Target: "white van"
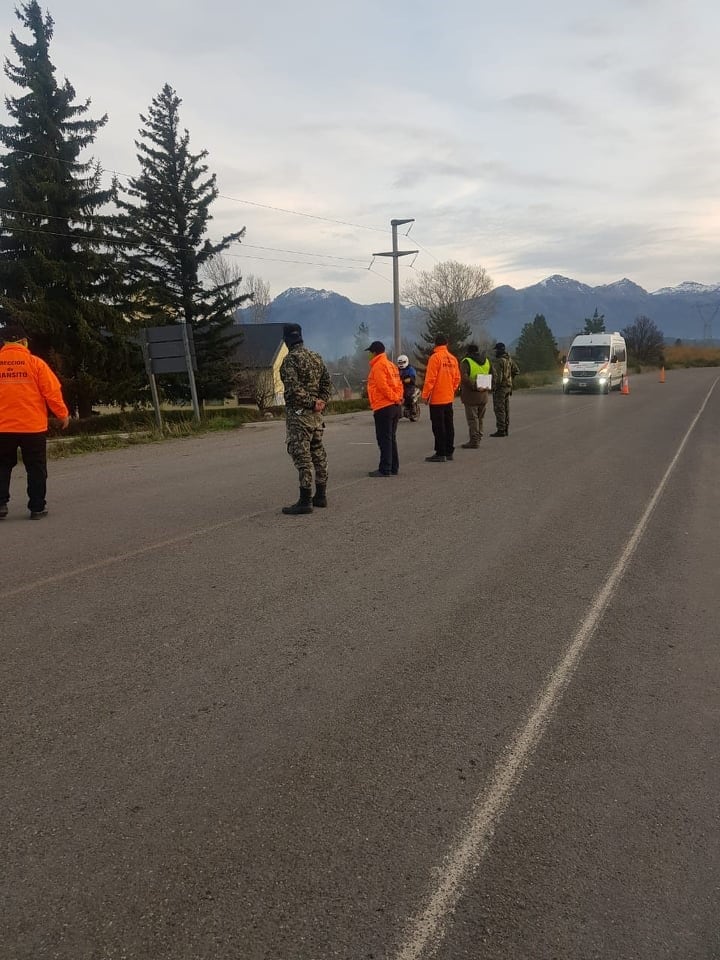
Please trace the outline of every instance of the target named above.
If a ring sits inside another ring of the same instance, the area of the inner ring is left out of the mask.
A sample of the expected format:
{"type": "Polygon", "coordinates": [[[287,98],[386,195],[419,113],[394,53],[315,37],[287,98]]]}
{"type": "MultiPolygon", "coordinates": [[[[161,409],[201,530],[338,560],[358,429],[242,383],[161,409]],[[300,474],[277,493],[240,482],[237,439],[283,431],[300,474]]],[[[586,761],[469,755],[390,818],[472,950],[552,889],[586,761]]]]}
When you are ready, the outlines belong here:
{"type": "Polygon", "coordinates": [[[619,332],[580,335],[576,336],[570,348],[563,370],[563,393],[569,393],[573,390],[589,391],[594,390],[607,394],[612,389],[621,389],[623,377],[627,374],[627,354],[625,341],[619,332]]]}

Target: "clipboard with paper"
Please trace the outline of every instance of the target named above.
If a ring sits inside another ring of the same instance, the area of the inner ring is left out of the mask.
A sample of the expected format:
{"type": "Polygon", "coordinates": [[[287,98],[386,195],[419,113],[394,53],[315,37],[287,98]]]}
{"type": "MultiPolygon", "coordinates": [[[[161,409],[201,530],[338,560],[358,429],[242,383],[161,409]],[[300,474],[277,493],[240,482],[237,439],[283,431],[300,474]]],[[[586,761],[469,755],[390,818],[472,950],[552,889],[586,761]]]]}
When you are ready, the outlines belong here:
{"type": "Polygon", "coordinates": [[[483,389],[486,390],[490,390],[492,387],[492,374],[476,374],[476,388],[479,390],[483,389]]]}

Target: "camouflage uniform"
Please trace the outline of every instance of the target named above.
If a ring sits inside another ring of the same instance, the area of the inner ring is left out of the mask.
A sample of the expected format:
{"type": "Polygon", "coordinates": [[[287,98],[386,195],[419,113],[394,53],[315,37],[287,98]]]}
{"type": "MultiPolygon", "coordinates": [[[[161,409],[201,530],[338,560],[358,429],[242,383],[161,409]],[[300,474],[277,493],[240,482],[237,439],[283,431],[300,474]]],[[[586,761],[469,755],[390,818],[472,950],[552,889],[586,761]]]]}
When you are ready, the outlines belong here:
{"type": "Polygon", "coordinates": [[[491,367],[492,377],[493,405],[498,433],[505,434],[509,433],[509,399],[512,394],[512,388],[513,378],[520,373],[518,364],[506,353],[493,359],[491,367]]]}
{"type": "Polygon", "coordinates": [[[324,427],[323,414],[314,412],[313,408],[316,400],[329,401],[331,390],[331,379],[323,360],[318,354],[308,350],[301,343],[291,347],[280,368],[280,375],[283,382],[286,409],[287,449],[299,473],[299,487],[307,489],[312,487],[312,468],[314,467],[316,483],[325,485],[328,476],[326,452],[322,440],[324,427]]]}

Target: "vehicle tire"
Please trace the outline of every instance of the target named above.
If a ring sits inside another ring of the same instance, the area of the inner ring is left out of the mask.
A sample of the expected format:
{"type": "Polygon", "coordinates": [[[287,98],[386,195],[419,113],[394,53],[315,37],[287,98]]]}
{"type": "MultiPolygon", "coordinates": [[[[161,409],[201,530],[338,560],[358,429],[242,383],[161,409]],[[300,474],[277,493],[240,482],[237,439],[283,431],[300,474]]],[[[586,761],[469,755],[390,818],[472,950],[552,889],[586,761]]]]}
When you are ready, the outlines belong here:
{"type": "Polygon", "coordinates": [[[563,394],[567,394],[566,395],[570,393],[570,389],[569,386],[563,385],[562,390],[563,394]]]}
{"type": "Polygon", "coordinates": [[[603,389],[603,395],[609,395],[610,391],[610,381],[608,380],[605,385],[603,389]]]}

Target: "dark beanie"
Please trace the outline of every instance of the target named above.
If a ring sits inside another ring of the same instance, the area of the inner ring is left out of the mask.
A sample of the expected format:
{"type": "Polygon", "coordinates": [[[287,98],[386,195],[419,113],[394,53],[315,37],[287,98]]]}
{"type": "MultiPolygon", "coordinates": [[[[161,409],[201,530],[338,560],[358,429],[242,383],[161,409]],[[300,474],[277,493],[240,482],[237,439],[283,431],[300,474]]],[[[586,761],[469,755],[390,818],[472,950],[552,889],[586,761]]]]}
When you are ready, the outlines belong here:
{"type": "Polygon", "coordinates": [[[0,330],[0,340],[8,343],[15,342],[28,338],[27,331],[21,323],[13,321],[9,321],[0,330]]]}
{"type": "Polygon", "coordinates": [[[283,340],[288,348],[303,342],[302,327],[297,324],[283,324],[283,340]]]}
{"type": "Polygon", "coordinates": [[[438,332],[435,337],[434,342],[435,346],[448,345],[448,336],[442,332],[438,332]]]}

